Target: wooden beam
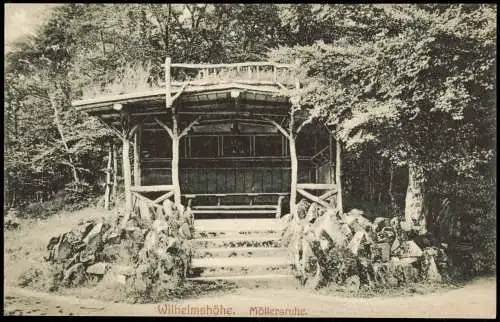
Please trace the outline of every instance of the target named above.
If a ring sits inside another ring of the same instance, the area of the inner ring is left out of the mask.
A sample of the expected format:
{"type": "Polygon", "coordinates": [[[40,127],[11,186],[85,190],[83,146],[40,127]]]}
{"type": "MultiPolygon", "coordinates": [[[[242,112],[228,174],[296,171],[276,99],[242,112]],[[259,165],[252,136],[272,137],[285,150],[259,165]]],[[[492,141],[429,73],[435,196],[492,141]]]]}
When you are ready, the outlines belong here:
{"type": "Polygon", "coordinates": [[[195,209],[245,209],[276,209],[276,205],[217,205],[207,206],[203,205],[205,206],[196,206],[195,209]]]}
{"type": "Polygon", "coordinates": [[[336,184],[338,193],[337,194],[337,207],[339,210],[339,212],[342,216],[343,212],[342,196],[341,179],[341,144],[339,139],[337,137],[336,142],[336,184]]]}
{"type": "Polygon", "coordinates": [[[202,116],[199,116],[184,129],[179,136],[179,138],[181,138],[188,134],[188,133],[194,125],[198,124],[198,123],[202,116]]]}
{"type": "Polygon", "coordinates": [[[282,126],[275,121],[269,118],[265,118],[265,120],[274,125],[286,138],[290,139],[291,136],[290,135],[282,126]]]}
{"type": "Polygon", "coordinates": [[[326,192],[320,196],[318,198],[322,200],[325,200],[338,192],[337,191],[335,188],[335,190],[331,190],[326,192]]]}
{"type": "Polygon", "coordinates": [[[199,69],[218,68],[232,68],[252,66],[274,66],[277,68],[284,68],[291,69],[295,66],[288,64],[280,64],[272,62],[243,62],[241,63],[215,64],[197,64],[175,63],[169,65],[173,68],[199,69]]]}
{"type": "Polygon", "coordinates": [[[165,124],[157,118],[155,116],[154,120],[167,132],[172,139],[174,138],[174,134],[170,128],[165,124]]]}
{"type": "Polygon", "coordinates": [[[315,196],[309,193],[302,189],[297,189],[297,192],[304,196],[305,197],[327,208],[331,207],[329,205],[329,204],[315,196]]]}
{"type": "Polygon", "coordinates": [[[136,186],[140,186],[141,184],[141,160],[140,156],[141,146],[140,147],[141,140],[142,130],[140,127],[139,130],[135,132],[134,139],[134,170],[134,185],[136,186]]]}
{"type": "Polygon", "coordinates": [[[173,191],[170,191],[166,193],[159,197],[153,201],[154,203],[158,204],[171,197],[174,193],[173,191]]]}
{"type": "Polygon", "coordinates": [[[103,125],[109,129],[119,137],[117,138],[123,139],[123,136],[121,132],[117,129],[113,127],[102,119],[103,118],[97,117],[96,117],[103,125]]]}
{"type": "Polygon", "coordinates": [[[313,183],[298,183],[297,186],[297,188],[301,189],[318,190],[336,190],[336,188],[337,188],[335,184],[331,184],[313,183]]]}
{"type": "Polygon", "coordinates": [[[172,191],[173,189],[173,185],[153,185],[149,186],[133,186],[131,187],[131,191],[136,192],[155,192],[168,191],[172,191]]]}
{"type": "Polygon", "coordinates": [[[169,108],[172,106],[172,102],[170,93],[171,91],[171,76],[170,72],[171,66],[171,58],[166,56],[165,61],[165,66],[164,64],[165,72],[165,87],[166,95],[165,99],[166,107],[169,108]]]}
{"type": "Polygon", "coordinates": [[[184,83],[182,86],[174,96],[170,98],[170,104],[172,105],[175,100],[181,95],[188,84],[189,83],[184,83]]]}
{"type": "Polygon", "coordinates": [[[112,167],[111,169],[112,163],[112,145],[110,144],[109,146],[108,159],[106,171],[106,179],[105,196],[105,200],[104,209],[109,210],[111,186],[111,177],[112,167]]]}
{"type": "Polygon", "coordinates": [[[140,125],[140,123],[136,124],[135,124],[129,132],[128,131],[127,137],[130,138],[135,134],[138,129],[140,125]]]}
{"type": "Polygon", "coordinates": [[[161,205],[155,204],[153,201],[143,196],[136,192],[133,192],[134,197],[143,201],[144,201],[152,206],[159,207],[164,207],[161,205]]]}
{"type": "Polygon", "coordinates": [[[117,180],[118,169],[117,148],[115,144],[113,142],[112,147],[112,152],[113,152],[112,156],[113,160],[113,184],[112,193],[114,205],[116,206],[117,194],[118,178],[117,180]]]}
{"type": "Polygon", "coordinates": [[[122,163],[124,183],[125,195],[125,211],[129,214],[132,210],[131,186],[131,170],[129,154],[130,143],[128,138],[124,137],[122,140],[122,163]]]}

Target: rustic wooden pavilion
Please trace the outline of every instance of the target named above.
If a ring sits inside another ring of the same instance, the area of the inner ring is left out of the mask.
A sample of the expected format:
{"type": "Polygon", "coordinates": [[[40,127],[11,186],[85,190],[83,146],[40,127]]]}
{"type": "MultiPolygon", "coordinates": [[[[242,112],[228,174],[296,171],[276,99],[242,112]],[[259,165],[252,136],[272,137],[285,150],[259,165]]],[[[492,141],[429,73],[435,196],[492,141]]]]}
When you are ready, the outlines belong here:
{"type": "Polygon", "coordinates": [[[72,106],[97,118],[117,135],[123,143],[123,168],[126,208],[131,211],[136,199],[146,200],[151,206],[160,206],[168,197],[191,208],[198,218],[205,216],[235,216],[278,217],[294,207],[298,194],[310,200],[326,206],[336,204],[337,183],[340,175],[340,147],[327,127],[319,122],[310,122],[295,136],[289,124],[301,118],[293,113],[293,100],[288,92],[301,86],[294,76],[296,66],[264,62],[228,64],[171,64],[168,57],[165,63],[165,79],[160,89],[75,101],[72,106]],[[134,159],[130,163],[130,153],[134,159]]]}

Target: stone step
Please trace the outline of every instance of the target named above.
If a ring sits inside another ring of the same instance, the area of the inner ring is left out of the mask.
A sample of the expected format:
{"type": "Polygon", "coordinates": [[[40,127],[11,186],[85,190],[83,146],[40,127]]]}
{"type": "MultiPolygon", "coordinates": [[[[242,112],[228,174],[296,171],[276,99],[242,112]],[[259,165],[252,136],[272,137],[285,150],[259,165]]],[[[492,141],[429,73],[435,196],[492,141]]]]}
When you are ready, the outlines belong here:
{"type": "Polygon", "coordinates": [[[194,224],[195,230],[200,232],[204,231],[209,232],[220,232],[243,231],[282,231],[284,227],[283,223],[277,219],[264,219],[257,218],[253,219],[196,219],[194,224]]]}
{"type": "Polygon", "coordinates": [[[220,278],[232,276],[254,276],[274,274],[285,275],[290,275],[293,273],[291,267],[290,260],[285,257],[263,257],[243,258],[203,258],[193,259],[192,275],[188,277],[216,277],[220,278]]]}
{"type": "Polygon", "coordinates": [[[286,256],[282,256],[278,257],[250,257],[252,258],[244,257],[224,257],[202,258],[194,258],[192,262],[192,267],[202,267],[206,268],[211,267],[241,267],[264,266],[277,266],[290,265],[290,259],[286,256]]]}
{"type": "Polygon", "coordinates": [[[197,258],[226,257],[281,257],[288,256],[289,251],[288,248],[278,247],[239,247],[235,248],[217,248],[195,249],[194,252],[194,257],[197,258]]]}
{"type": "Polygon", "coordinates": [[[230,280],[228,281],[235,280],[277,280],[281,279],[286,280],[295,280],[295,277],[291,274],[267,274],[263,275],[245,275],[223,276],[213,276],[197,277],[193,277],[187,278],[188,280],[199,281],[205,281],[226,280],[230,280]]]}
{"type": "Polygon", "coordinates": [[[208,238],[217,239],[231,238],[250,237],[256,237],[269,238],[280,239],[281,233],[282,232],[270,230],[264,230],[260,231],[218,231],[214,232],[210,231],[196,231],[194,235],[194,239],[204,239],[208,238]]]}
{"type": "Polygon", "coordinates": [[[192,240],[192,244],[195,249],[198,248],[202,249],[207,248],[225,248],[248,247],[280,247],[281,243],[280,239],[273,235],[268,236],[238,236],[234,237],[214,238],[200,238],[192,240]]]}

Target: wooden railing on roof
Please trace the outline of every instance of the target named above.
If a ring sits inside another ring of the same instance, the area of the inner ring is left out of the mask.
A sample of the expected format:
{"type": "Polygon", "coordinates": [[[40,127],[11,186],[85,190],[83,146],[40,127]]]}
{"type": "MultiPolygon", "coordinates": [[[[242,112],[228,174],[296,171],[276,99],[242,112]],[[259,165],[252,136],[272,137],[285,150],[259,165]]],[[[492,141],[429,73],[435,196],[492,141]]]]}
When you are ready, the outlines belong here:
{"type": "Polygon", "coordinates": [[[237,83],[255,85],[276,85],[288,88],[296,85],[296,67],[288,64],[279,64],[272,62],[250,62],[226,64],[183,64],[179,63],[169,64],[168,57],[164,65],[166,72],[166,77],[170,76],[170,80],[166,80],[163,84],[170,83],[171,86],[181,86],[186,83],[190,85],[201,85],[231,83],[237,83]]]}

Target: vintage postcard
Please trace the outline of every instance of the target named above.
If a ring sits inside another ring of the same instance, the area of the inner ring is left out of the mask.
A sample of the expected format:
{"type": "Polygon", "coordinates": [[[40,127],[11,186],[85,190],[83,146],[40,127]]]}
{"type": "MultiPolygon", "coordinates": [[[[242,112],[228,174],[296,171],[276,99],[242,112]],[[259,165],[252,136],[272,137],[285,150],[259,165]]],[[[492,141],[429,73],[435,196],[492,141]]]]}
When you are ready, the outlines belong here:
{"type": "Polygon", "coordinates": [[[4,77],[4,315],[75,316],[287,317],[496,318],[496,5],[488,4],[155,4],[107,4],[91,3],[25,4],[7,3],[5,9],[4,77]]]}

